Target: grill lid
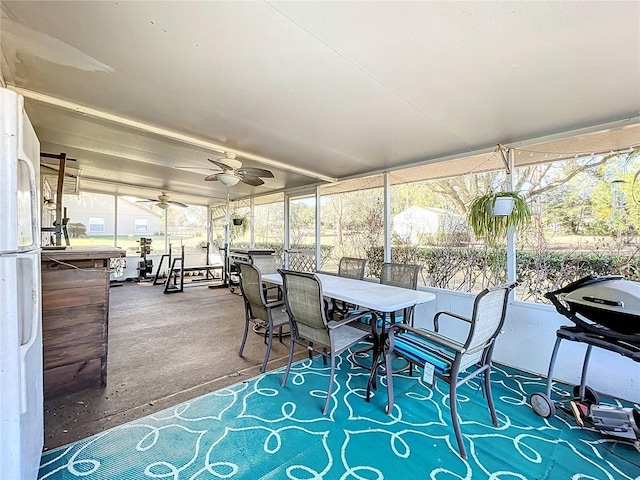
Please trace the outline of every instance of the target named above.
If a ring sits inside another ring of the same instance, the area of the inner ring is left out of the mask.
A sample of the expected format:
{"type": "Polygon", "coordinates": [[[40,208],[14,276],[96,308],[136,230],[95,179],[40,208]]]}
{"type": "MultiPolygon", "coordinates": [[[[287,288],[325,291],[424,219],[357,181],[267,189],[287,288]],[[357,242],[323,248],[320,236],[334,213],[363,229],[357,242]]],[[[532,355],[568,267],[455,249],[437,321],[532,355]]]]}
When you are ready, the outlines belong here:
{"type": "Polygon", "coordinates": [[[615,275],[603,276],[590,275],[573,282],[563,288],[544,294],[553,303],[559,313],[565,316],[575,323],[579,328],[588,330],[604,337],[640,344],[640,283],[623,280],[623,276],[615,275]]]}
{"type": "Polygon", "coordinates": [[[560,294],[559,297],[570,304],[583,306],[606,311],[611,312],[640,316],[640,283],[631,281],[624,280],[618,277],[600,279],[591,283],[586,283],[572,291],[567,293],[560,294]]]}

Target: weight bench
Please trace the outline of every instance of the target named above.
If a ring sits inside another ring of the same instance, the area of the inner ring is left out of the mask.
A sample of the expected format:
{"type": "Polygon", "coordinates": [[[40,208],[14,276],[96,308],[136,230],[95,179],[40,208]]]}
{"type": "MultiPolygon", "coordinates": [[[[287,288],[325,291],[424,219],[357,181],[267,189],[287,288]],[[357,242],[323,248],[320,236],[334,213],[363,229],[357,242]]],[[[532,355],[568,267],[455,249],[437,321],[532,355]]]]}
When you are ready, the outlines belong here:
{"type": "Polygon", "coordinates": [[[184,267],[180,264],[180,268],[175,268],[176,261],[181,259],[174,259],[173,264],[166,279],[164,293],[169,293],[182,292],[184,289],[184,276],[185,272],[192,272],[201,271],[205,272],[205,279],[192,280],[192,282],[211,280],[217,279],[212,272],[219,271],[220,275],[219,279],[222,280],[223,265],[205,265],[184,267]],[[177,277],[181,278],[178,286],[177,277]]]}
{"type": "Polygon", "coordinates": [[[208,265],[192,266],[184,267],[184,247],[183,245],[181,257],[173,259],[169,272],[165,281],[164,293],[175,293],[184,291],[184,276],[186,272],[205,272],[205,278],[196,281],[216,280],[214,273],[216,271],[220,271],[220,276],[219,278],[222,282],[224,265],[208,265]],[[180,280],[178,287],[178,276],[180,280]],[[177,264],[179,261],[179,267],[177,264]]]}
{"type": "MultiPolygon", "coordinates": [[[[160,276],[161,268],[165,258],[168,258],[168,263],[170,267],[171,265],[171,253],[167,254],[162,254],[156,272],[154,276],[153,284],[154,286],[165,282],[159,278],[160,276]]],[[[169,252],[171,248],[169,244],[169,252]]]]}

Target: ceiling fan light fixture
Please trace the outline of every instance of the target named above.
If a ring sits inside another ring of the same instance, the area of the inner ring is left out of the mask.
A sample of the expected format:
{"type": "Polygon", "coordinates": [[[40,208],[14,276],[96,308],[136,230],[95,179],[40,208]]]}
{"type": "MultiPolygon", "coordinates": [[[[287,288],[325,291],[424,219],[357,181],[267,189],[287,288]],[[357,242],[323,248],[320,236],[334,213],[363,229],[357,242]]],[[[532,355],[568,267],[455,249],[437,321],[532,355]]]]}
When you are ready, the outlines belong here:
{"type": "Polygon", "coordinates": [[[169,204],[168,204],[164,202],[161,202],[156,204],[157,207],[162,209],[165,210],[169,208],[169,204]]]}
{"type": "Polygon", "coordinates": [[[220,182],[226,186],[230,187],[236,185],[240,180],[240,178],[235,175],[228,173],[219,173],[221,174],[217,174],[217,177],[220,182]]]}

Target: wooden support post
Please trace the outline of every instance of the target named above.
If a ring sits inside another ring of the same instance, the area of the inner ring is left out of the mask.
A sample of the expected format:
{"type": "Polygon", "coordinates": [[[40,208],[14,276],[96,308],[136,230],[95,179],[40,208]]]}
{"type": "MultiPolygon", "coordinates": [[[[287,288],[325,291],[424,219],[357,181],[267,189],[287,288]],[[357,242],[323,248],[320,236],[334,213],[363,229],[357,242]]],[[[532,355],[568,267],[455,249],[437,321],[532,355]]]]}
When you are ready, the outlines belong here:
{"type": "Polygon", "coordinates": [[[56,200],[55,241],[56,246],[62,245],[63,214],[62,209],[62,200],[64,181],[64,176],[66,164],[66,153],[61,153],[59,157],[59,164],[57,184],[56,195],[56,200]]]}

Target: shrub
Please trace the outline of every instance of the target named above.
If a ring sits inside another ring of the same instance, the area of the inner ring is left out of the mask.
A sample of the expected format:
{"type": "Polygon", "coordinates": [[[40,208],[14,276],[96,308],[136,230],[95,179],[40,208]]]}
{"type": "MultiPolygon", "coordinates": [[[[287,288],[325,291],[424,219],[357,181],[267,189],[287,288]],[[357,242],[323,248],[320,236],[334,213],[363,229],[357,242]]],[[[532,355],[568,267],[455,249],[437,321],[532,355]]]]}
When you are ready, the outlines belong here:
{"type": "MultiPolygon", "coordinates": [[[[517,279],[519,283],[518,294],[519,299],[547,303],[544,294],[590,274],[602,275],[619,274],[630,280],[640,281],[640,256],[637,252],[630,255],[617,252],[569,252],[545,250],[541,252],[525,251],[517,251],[516,256],[517,279]]],[[[443,248],[439,247],[404,247],[393,247],[391,252],[392,262],[418,264],[422,266],[422,278],[425,285],[439,288],[462,291],[477,292],[484,288],[506,282],[506,251],[501,249],[466,247],[443,248]]],[[[383,259],[383,247],[379,247],[368,250],[368,258],[372,276],[379,276],[383,259]]]]}

